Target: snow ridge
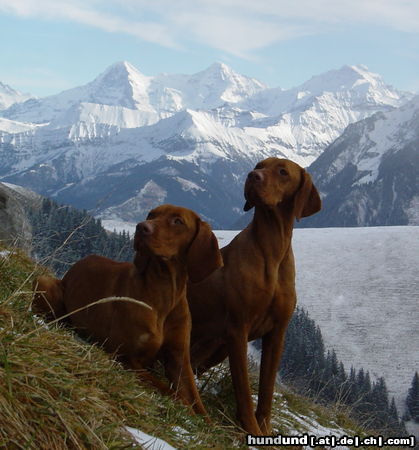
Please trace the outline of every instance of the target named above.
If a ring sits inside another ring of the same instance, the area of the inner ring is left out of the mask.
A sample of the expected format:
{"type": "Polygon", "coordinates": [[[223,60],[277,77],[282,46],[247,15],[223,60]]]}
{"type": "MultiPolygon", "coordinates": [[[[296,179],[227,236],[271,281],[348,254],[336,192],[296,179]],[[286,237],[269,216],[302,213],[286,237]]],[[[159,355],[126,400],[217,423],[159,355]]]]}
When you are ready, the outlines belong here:
{"type": "Polygon", "coordinates": [[[5,84],[0,81],[0,111],[9,108],[12,104],[23,102],[27,100],[32,97],[30,94],[24,94],[16,90],[5,84]]]}
{"type": "MultiPolygon", "coordinates": [[[[17,103],[0,112],[0,173],[5,180],[25,185],[46,195],[55,195],[74,204],[78,182],[87,195],[104,188],[103,177],[120,178],[125,184],[124,170],[161,162],[159,169],[168,168],[166,161],[183,164],[181,171],[190,163],[205,177],[212,177],[203,188],[202,179],[190,180],[185,173],[176,175],[193,182],[204,190],[188,189],[176,181],[176,187],[160,186],[163,191],[177,189],[194,196],[202,205],[205,196],[214,195],[220,182],[229,191],[241,185],[245,174],[256,161],[269,156],[289,158],[305,167],[318,158],[327,146],[340,136],[347,126],[378,112],[386,113],[406,103],[413,96],[386,85],[379,75],[371,73],[363,66],[347,66],[319,75],[292,89],[269,88],[256,80],[237,73],[223,63],[216,63],[204,70],[192,75],[163,74],[151,77],[143,74],[128,62],[117,62],[89,83],[48,97],[17,103]],[[224,167],[218,178],[214,168],[224,167]]],[[[140,186],[124,190],[126,197],[107,207],[122,206],[150,181],[133,177],[140,186]]],[[[237,218],[240,206],[231,204],[229,208],[237,218]]]]}

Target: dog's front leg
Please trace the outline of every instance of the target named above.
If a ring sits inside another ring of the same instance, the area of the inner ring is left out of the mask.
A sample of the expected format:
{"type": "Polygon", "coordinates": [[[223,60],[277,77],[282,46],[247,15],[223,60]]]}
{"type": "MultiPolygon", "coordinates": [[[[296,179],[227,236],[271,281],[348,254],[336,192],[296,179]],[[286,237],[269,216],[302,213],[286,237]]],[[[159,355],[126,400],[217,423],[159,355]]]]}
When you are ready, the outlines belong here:
{"type": "Polygon", "coordinates": [[[194,412],[208,416],[200,397],[196,384],[190,360],[190,338],[191,322],[189,310],[185,299],[170,315],[166,321],[165,330],[165,339],[162,350],[163,360],[166,376],[172,384],[176,397],[186,404],[192,407],[194,412]]]}
{"type": "Polygon", "coordinates": [[[227,343],[228,347],[230,368],[237,406],[237,416],[245,431],[253,435],[261,435],[262,433],[255,416],[253,403],[252,399],[248,373],[247,358],[247,333],[244,326],[237,326],[230,329],[228,333],[227,343]]]}
{"type": "Polygon", "coordinates": [[[260,370],[258,403],[256,413],[256,417],[260,427],[264,435],[271,435],[271,413],[274,388],[277,372],[284,345],[284,341],[286,325],[279,323],[268,333],[262,337],[262,354],[260,366],[260,370]]]}
{"type": "MultiPolygon", "coordinates": [[[[270,332],[264,335],[262,339],[262,355],[260,369],[258,405],[256,411],[256,417],[262,431],[266,434],[271,434],[271,414],[273,395],[277,372],[284,347],[286,331],[294,310],[296,302],[295,288],[293,282],[287,284],[286,280],[294,280],[294,265],[287,263],[280,275],[283,276],[277,288],[273,301],[273,307],[270,313],[274,321],[274,325],[270,332]]],[[[289,256],[293,262],[292,252],[289,256]]]]}

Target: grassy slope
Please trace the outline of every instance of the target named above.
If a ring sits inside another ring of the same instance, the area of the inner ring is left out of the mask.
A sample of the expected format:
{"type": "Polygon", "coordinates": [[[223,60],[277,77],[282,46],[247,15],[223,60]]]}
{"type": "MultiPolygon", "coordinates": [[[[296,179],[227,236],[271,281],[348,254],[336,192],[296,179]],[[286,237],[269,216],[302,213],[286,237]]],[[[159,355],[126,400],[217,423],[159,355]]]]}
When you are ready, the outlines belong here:
{"type": "MultiPolygon", "coordinates": [[[[191,416],[186,408],[168,398],[163,397],[147,387],[139,384],[134,374],[124,370],[100,349],[82,342],[70,331],[55,325],[46,325],[30,313],[31,285],[34,274],[39,271],[29,259],[16,250],[5,257],[0,256],[0,447],[61,449],[74,448],[132,448],[132,439],[124,430],[124,426],[130,426],[162,438],[177,448],[223,448],[244,447],[244,438],[234,421],[234,405],[232,388],[227,368],[211,372],[201,383],[203,400],[214,422],[209,426],[199,417],[191,416]]],[[[286,391],[275,394],[274,432],[286,435],[302,434],[320,426],[341,430],[341,434],[355,435],[356,431],[345,415],[313,404],[305,398],[286,391]]]]}

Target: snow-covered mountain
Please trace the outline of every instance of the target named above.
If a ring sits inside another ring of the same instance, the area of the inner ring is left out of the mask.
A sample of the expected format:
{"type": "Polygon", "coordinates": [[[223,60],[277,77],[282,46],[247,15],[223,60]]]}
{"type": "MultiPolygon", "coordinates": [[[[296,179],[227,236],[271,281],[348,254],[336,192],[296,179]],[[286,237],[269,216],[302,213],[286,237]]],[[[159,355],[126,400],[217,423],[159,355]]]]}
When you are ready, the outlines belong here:
{"type": "Polygon", "coordinates": [[[333,70],[314,77],[297,87],[289,90],[273,89],[266,89],[256,94],[245,102],[246,109],[259,112],[269,117],[275,118],[275,126],[283,140],[284,144],[293,148],[296,153],[303,155],[308,163],[313,162],[322,152],[326,146],[336,139],[349,124],[365,118],[378,111],[387,111],[404,103],[411,96],[400,92],[387,85],[379,75],[369,72],[365,66],[344,66],[338,70],[333,70]]]}
{"type": "Polygon", "coordinates": [[[20,92],[1,82],[0,83],[0,111],[8,108],[12,105],[16,103],[26,102],[25,101],[32,97],[30,94],[24,94],[20,92]]]}
{"type": "Polygon", "coordinates": [[[255,162],[268,156],[287,157],[306,167],[318,157],[326,146],[335,140],[349,124],[380,111],[387,112],[405,103],[411,96],[387,86],[379,76],[371,73],[364,67],[345,67],[313,78],[300,86],[289,90],[269,89],[258,81],[238,74],[224,64],[217,63],[194,75],[161,75],[149,77],[142,74],[128,62],[114,64],[90,83],[43,99],[31,99],[0,112],[0,179],[23,185],[41,193],[92,211],[97,215],[109,219],[138,220],[156,202],[181,203],[195,209],[218,227],[226,227],[241,215],[243,178],[255,162]]]}
{"type": "Polygon", "coordinates": [[[207,69],[192,76],[163,74],[153,77],[144,75],[128,62],[120,62],[112,65],[91,82],[83,86],[67,90],[59,94],[39,99],[32,99],[24,104],[16,104],[3,113],[3,117],[23,122],[42,123],[52,122],[55,128],[65,125],[72,125],[78,121],[91,124],[100,123],[112,125],[121,128],[132,128],[150,124],[184,109],[209,110],[227,103],[238,103],[258,91],[267,87],[258,81],[238,74],[224,64],[215,63],[207,69]]]}
{"type": "Polygon", "coordinates": [[[323,195],[323,210],[318,215],[306,219],[304,226],[354,226],[399,225],[404,224],[419,225],[419,95],[401,107],[390,111],[378,113],[362,121],[348,126],[344,133],[324,151],[322,155],[311,165],[309,169],[323,195]]]}

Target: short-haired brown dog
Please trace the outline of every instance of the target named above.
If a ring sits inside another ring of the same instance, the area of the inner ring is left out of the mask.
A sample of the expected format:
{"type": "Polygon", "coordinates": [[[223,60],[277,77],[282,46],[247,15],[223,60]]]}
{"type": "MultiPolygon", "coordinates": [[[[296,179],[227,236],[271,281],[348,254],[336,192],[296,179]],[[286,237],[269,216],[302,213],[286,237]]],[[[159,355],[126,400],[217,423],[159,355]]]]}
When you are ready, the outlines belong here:
{"type": "Polygon", "coordinates": [[[285,333],[296,303],[294,258],[291,243],[294,220],[314,214],[322,208],[320,198],[308,172],[288,159],[269,158],[258,163],[248,175],[245,186],[245,211],[255,207],[253,221],[222,250],[224,265],[203,281],[188,284],[188,299],[192,316],[191,357],[193,367],[202,372],[222,361],[228,356],[235,393],[238,417],[244,429],[254,435],[268,435],[271,431],[270,419],[274,385],[283,348],[285,333]],[[249,383],[247,363],[247,342],[262,337],[262,351],[257,409],[255,413],[249,383]]]}
{"type": "Polygon", "coordinates": [[[116,354],[127,367],[137,371],[139,375],[163,389],[161,384],[144,370],[156,360],[161,360],[176,396],[198,413],[206,414],[197,389],[191,367],[189,350],[191,322],[186,295],[186,284],[188,277],[192,281],[202,280],[223,263],[217,241],[208,224],[204,222],[191,210],[171,205],[162,205],[152,210],[145,221],[137,225],[134,241],[135,255],[134,263],[122,263],[94,255],[86,257],[73,265],[61,280],[44,276],[37,279],[32,310],[57,318],[73,312],[66,318],[81,336],[88,337],[102,345],[108,352],[116,354]],[[86,306],[100,300],[98,304],[86,308],[86,306]]]}

